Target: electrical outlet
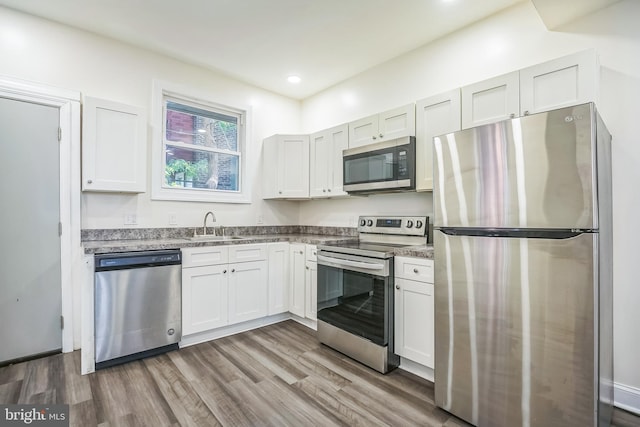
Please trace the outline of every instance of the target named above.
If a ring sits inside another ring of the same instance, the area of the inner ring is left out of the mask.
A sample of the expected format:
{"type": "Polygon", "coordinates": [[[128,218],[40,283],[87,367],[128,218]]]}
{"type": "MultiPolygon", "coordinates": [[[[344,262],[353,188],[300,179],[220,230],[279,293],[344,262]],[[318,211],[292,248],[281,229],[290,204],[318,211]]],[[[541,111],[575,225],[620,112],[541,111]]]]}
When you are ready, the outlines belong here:
{"type": "Polygon", "coordinates": [[[170,212],[168,215],[168,221],[169,225],[176,225],[178,224],[177,215],[175,212],[170,212]]]}
{"type": "Polygon", "coordinates": [[[262,214],[258,214],[257,216],[257,220],[256,221],[258,225],[264,224],[264,216],[262,214]]]}
{"type": "Polygon", "coordinates": [[[137,214],[135,213],[128,213],[124,215],[124,225],[136,225],[137,223],[137,214]]]}

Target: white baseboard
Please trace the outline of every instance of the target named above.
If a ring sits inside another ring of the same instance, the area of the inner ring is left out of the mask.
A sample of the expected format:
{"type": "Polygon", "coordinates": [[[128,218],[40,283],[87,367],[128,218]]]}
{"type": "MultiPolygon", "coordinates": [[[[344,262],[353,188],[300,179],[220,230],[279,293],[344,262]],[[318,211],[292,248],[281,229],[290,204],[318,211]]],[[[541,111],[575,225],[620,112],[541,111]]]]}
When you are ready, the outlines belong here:
{"type": "Polygon", "coordinates": [[[182,348],[228,336],[280,322],[291,318],[291,314],[287,312],[236,324],[186,336],[183,336],[178,346],[182,348]]]}
{"type": "Polygon", "coordinates": [[[638,388],[614,382],[614,406],[636,414],[640,415],[640,388],[638,388]]]}
{"type": "Polygon", "coordinates": [[[434,382],[434,370],[430,368],[420,364],[408,359],[401,357],[399,368],[416,375],[429,381],[434,382]]]}

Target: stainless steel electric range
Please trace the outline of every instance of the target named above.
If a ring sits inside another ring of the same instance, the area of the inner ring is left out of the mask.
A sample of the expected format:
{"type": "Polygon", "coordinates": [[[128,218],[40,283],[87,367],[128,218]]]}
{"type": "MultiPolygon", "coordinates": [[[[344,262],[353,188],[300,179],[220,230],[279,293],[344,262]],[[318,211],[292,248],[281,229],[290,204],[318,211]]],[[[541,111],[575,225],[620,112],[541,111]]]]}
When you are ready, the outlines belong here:
{"type": "Polygon", "coordinates": [[[385,217],[363,216],[358,219],[359,242],[350,244],[318,245],[317,298],[318,338],[323,343],[382,373],[386,373],[398,366],[399,358],[394,352],[393,322],[394,316],[394,252],[399,248],[427,243],[428,216],[401,216],[385,217]]]}

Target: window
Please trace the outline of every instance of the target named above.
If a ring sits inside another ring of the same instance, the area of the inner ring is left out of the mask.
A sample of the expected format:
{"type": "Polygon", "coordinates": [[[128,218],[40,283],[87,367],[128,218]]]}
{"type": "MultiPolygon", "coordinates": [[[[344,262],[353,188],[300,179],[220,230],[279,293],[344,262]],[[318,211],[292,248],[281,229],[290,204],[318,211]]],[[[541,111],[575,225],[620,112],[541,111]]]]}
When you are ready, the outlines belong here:
{"type": "Polygon", "coordinates": [[[246,158],[245,111],[219,105],[170,91],[162,87],[157,89],[155,99],[160,100],[162,107],[162,125],[156,127],[161,133],[154,144],[161,144],[155,164],[161,166],[161,174],[154,171],[153,198],[165,200],[207,201],[218,202],[250,202],[246,184],[246,158]]]}

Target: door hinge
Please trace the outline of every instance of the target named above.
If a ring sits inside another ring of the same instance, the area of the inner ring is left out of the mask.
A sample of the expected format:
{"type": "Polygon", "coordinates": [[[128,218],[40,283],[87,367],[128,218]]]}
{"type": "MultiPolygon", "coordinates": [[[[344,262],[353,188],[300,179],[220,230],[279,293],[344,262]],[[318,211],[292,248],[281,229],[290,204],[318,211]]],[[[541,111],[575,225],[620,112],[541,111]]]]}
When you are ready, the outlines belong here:
{"type": "Polygon", "coordinates": [[[62,138],[62,130],[60,126],[58,129],[58,141],[60,142],[62,138]]]}
{"type": "Polygon", "coordinates": [[[60,318],[60,323],[61,329],[64,329],[64,316],[61,315],[60,318]]]}
{"type": "Polygon", "coordinates": [[[62,224],[60,221],[58,225],[58,231],[60,237],[62,234],[62,224]]]}

